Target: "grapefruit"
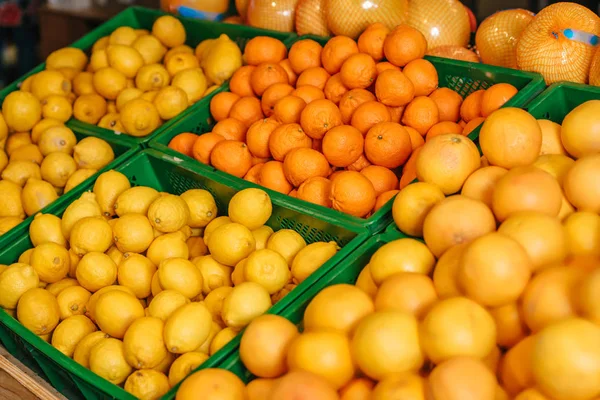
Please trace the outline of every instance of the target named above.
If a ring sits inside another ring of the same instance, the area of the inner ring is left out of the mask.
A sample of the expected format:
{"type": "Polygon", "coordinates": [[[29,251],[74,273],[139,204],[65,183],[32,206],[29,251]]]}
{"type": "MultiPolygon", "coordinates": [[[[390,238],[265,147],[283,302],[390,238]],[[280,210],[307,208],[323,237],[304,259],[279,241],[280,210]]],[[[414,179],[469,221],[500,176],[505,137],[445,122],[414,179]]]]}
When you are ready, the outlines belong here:
{"type": "Polygon", "coordinates": [[[495,396],[497,383],[494,375],[485,365],[482,361],[471,357],[456,357],[438,365],[431,373],[428,380],[427,390],[432,395],[427,397],[436,400],[494,400],[495,396]]]}
{"type": "Polygon", "coordinates": [[[583,156],[576,161],[567,172],[564,178],[563,187],[568,201],[579,211],[589,211],[600,215],[600,179],[597,178],[600,176],[600,153],[583,156]]]}

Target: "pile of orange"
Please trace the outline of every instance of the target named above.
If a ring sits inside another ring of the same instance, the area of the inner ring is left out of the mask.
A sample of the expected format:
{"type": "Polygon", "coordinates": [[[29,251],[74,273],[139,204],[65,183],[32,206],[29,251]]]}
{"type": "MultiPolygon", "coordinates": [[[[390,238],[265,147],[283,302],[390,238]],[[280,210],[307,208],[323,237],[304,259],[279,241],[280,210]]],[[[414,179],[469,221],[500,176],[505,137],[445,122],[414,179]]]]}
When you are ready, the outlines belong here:
{"type": "Polygon", "coordinates": [[[420,32],[406,25],[400,25],[391,31],[378,22],[368,27],[356,41],[346,36],[335,36],[324,46],[310,39],[297,41],[289,50],[278,40],[267,37],[257,37],[249,41],[243,54],[245,65],[230,78],[230,91],[217,94],[211,99],[210,110],[216,124],[211,132],[199,136],[191,133],[183,133],[172,139],[169,146],[219,170],[279,192],[359,217],[368,217],[392,198],[409,178],[407,173],[399,187],[398,173],[425,142],[444,133],[468,134],[490,113],[501,106],[518,91],[509,84],[500,84],[473,93],[464,100],[459,94],[447,88],[438,88],[438,74],[433,64],[423,58],[428,44],[420,32]]]}

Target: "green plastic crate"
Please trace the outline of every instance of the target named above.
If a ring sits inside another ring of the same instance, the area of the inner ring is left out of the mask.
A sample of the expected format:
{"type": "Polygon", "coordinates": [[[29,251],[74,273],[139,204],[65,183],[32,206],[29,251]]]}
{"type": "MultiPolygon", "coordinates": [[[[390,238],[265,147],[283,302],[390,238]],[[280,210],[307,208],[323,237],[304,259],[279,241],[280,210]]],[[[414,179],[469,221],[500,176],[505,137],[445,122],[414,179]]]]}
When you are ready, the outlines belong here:
{"type": "MultiPolygon", "coordinates": [[[[243,51],[246,44],[251,38],[258,36],[270,36],[278,39],[286,43],[296,39],[297,34],[265,30],[242,25],[221,23],[181,17],[176,16],[184,25],[187,34],[186,44],[193,47],[205,39],[216,38],[223,34],[227,34],[243,51]]],[[[154,21],[159,17],[167,14],[158,10],[153,10],[141,7],[130,7],[117,15],[71,45],[82,50],[89,50],[97,40],[112,33],[116,29],[123,26],[127,26],[137,29],[144,29],[151,30],[154,21]]],[[[66,124],[70,127],[90,135],[106,138],[118,136],[132,145],[143,145],[147,143],[155,136],[170,129],[175,123],[208,104],[215,90],[211,95],[202,99],[172,119],[166,122],[156,130],[147,136],[138,138],[132,137],[125,134],[118,134],[113,131],[82,122],[73,118],[66,124]]],[[[21,83],[29,76],[45,69],[45,63],[43,63],[0,92],[0,104],[9,93],[18,89],[21,83]]]]}
{"type": "MultiPolygon", "coordinates": [[[[305,309],[314,297],[320,292],[327,287],[338,284],[355,284],[360,273],[369,262],[372,255],[382,246],[392,241],[407,237],[399,232],[386,232],[374,236],[370,238],[357,249],[350,257],[343,260],[343,268],[336,268],[324,276],[298,299],[292,304],[281,312],[277,314],[286,318],[301,328],[305,309]]],[[[216,367],[228,370],[234,373],[246,383],[250,382],[254,377],[245,367],[240,359],[239,350],[239,343],[237,343],[237,347],[235,352],[231,354],[218,365],[216,367]]],[[[163,397],[163,400],[174,400],[178,386],[175,386],[168,394],[163,397]]],[[[196,371],[206,368],[204,365],[197,368],[196,371]]]]}
{"type": "Polygon", "coordinates": [[[548,119],[561,125],[566,115],[576,107],[587,101],[594,100],[600,100],[600,87],[591,86],[582,84],[562,82],[564,83],[555,83],[550,86],[527,106],[525,109],[537,119],[548,119]]]}
{"type": "MultiPolygon", "coordinates": [[[[134,399],[121,388],[101,378],[64,355],[24,327],[4,311],[0,310],[0,341],[9,351],[39,372],[58,390],[69,399],[134,399]]],[[[233,194],[246,187],[230,179],[221,177],[210,171],[204,174],[198,174],[190,167],[190,163],[152,150],[143,150],[115,169],[125,174],[133,185],[146,185],[162,191],[178,194],[192,188],[203,188],[211,192],[215,198],[219,211],[219,215],[226,215],[228,203],[233,194]]],[[[274,196],[272,200],[273,204],[273,213],[267,224],[276,230],[283,229],[293,229],[300,233],[308,243],[322,240],[327,241],[336,241],[342,248],[335,256],[269,310],[273,313],[279,313],[299,299],[322,277],[337,266],[341,260],[347,258],[368,237],[341,224],[332,224],[323,221],[313,214],[299,212],[289,207],[285,198],[274,196]]],[[[32,247],[27,231],[10,241],[0,239],[0,263],[6,264],[15,263],[21,253],[32,247]]],[[[93,189],[93,181],[88,181],[72,191],[74,195],[60,201],[60,206],[54,208],[53,214],[61,216],[67,206],[84,192],[93,189]]],[[[205,367],[215,366],[236,350],[236,345],[239,341],[239,336],[204,363],[205,367]]]]}
{"type": "MultiPolygon", "coordinates": [[[[464,97],[476,90],[487,88],[496,83],[504,82],[512,84],[520,90],[505,106],[523,107],[542,91],[545,85],[542,75],[480,64],[459,61],[436,57],[425,57],[435,65],[439,75],[439,86],[451,88],[464,97]]],[[[157,149],[165,153],[189,159],[188,157],[168,148],[168,144],[173,137],[182,132],[191,132],[199,134],[210,132],[214,124],[209,108],[209,104],[205,104],[202,108],[198,108],[192,113],[171,126],[169,130],[155,137],[150,143],[150,147],[157,149]]],[[[373,233],[381,232],[390,222],[392,201],[390,201],[370,217],[366,219],[354,217],[334,210],[297,199],[289,199],[306,210],[313,210],[329,221],[339,221],[373,233]]],[[[201,171],[214,171],[221,176],[233,177],[231,175],[218,171],[212,167],[196,162],[196,170],[201,171]]],[[[322,44],[326,43],[327,38],[311,36],[303,36],[295,40],[309,38],[314,39],[322,44]]],[[[248,187],[256,187],[253,183],[244,181],[248,187]]],[[[478,129],[470,137],[475,139],[478,134],[478,129]]],[[[241,182],[241,179],[234,178],[241,182]]]]}
{"type": "MultiPolygon", "coordinates": [[[[129,143],[124,142],[118,138],[110,138],[105,141],[112,147],[115,157],[112,162],[82,183],[78,186],[86,186],[91,182],[95,181],[98,175],[108,170],[116,168],[139,151],[139,146],[132,147],[129,143]]],[[[19,237],[26,234],[28,227],[32,220],[33,216],[27,218],[21,223],[3,235],[0,235],[0,243],[5,242],[10,242],[15,238],[19,237]]],[[[46,213],[54,213],[65,202],[69,203],[74,200],[74,192],[77,191],[73,189],[66,194],[61,196],[55,201],[44,208],[39,212],[46,213]]],[[[73,130],[78,142],[88,136],[73,128],[73,130]]]]}

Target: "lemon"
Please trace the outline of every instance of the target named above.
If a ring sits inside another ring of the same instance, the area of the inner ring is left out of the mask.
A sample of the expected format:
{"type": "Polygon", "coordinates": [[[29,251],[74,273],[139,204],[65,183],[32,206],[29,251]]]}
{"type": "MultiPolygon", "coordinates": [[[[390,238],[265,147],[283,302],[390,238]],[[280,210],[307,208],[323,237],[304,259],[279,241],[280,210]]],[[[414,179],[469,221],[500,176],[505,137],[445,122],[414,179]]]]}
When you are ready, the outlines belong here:
{"type": "Polygon", "coordinates": [[[268,240],[274,232],[270,226],[264,225],[256,229],[252,230],[252,235],[254,236],[256,244],[256,250],[260,250],[266,248],[268,240]]]}
{"type": "Polygon", "coordinates": [[[16,217],[0,217],[0,236],[4,234],[12,229],[24,221],[20,218],[16,217]]]}
{"type": "Polygon", "coordinates": [[[234,329],[230,327],[226,327],[218,332],[215,336],[210,344],[209,349],[209,353],[212,357],[215,353],[229,343],[230,341],[236,337],[239,331],[234,329]]]}
{"type": "Polygon", "coordinates": [[[11,131],[22,132],[29,132],[41,119],[41,105],[39,99],[29,92],[15,91],[7,95],[2,104],[2,113],[5,120],[6,124],[11,131]]]}
{"type": "Polygon", "coordinates": [[[19,88],[21,89],[19,90],[26,92],[30,92],[31,86],[31,82],[32,82],[35,75],[36,74],[34,74],[29,76],[24,80],[22,81],[19,88]]]}
{"type": "MultiPolygon", "coordinates": [[[[113,245],[104,253],[109,256],[114,263],[118,266],[122,262],[124,258],[124,254],[114,245],[113,245]]],[[[109,225],[111,221],[117,221],[115,220],[109,220],[109,225]]],[[[135,254],[133,253],[127,253],[128,255],[131,254],[135,254]]]]}
{"type": "MultiPolygon", "coordinates": [[[[6,153],[4,150],[0,149],[0,173],[4,171],[4,170],[8,164],[9,161],[6,153]]],[[[4,147],[3,146],[3,143],[0,142],[0,148],[4,147]]]]}
{"type": "MultiPolygon", "coordinates": [[[[108,58],[106,48],[100,49],[93,51],[90,57],[90,64],[89,64],[91,72],[95,72],[105,68],[109,67],[108,58]]],[[[94,92],[97,92],[94,86],[93,88],[94,92]]]]}
{"type": "Polygon", "coordinates": [[[77,170],[70,176],[65,185],[64,190],[65,194],[95,174],[98,170],[92,169],[83,168],[77,170]]]}
{"type": "Polygon", "coordinates": [[[143,93],[140,89],[136,88],[126,88],[119,94],[116,100],[116,107],[119,112],[123,108],[125,104],[132,100],[139,98],[143,93]]]}
{"type": "MultiPolygon", "coordinates": [[[[110,100],[106,102],[106,109],[107,113],[117,113],[118,111],[116,107],[116,101],[114,101],[110,100]]],[[[129,80],[128,81],[126,89],[130,87],[129,80]]]]}
{"type": "Polygon", "coordinates": [[[94,324],[90,319],[83,315],[75,315],[67,318],[58,324],[52,335],[51,345],[67,356],[72,357],[77,345],[83,338],[98,330],[94,324]]]}
{"type": "Polygon", "coordinates": [[[9,132],[8,127],[4,118],[0,112],[0,142],[4,143],[5,142],[9,132]]]}
{"type": "Polygon", "coordinates": [[[232,221],[239,223],[245,226],[250,230],[254,230],[259,228],[265,224],[271,216],[272,212],[272,204],[269,196],[264,190],[253,188],[249,188],[236,193],[231,199],[228,208],[228,214],[232,221]]]}
{"type": "Polygon", "coordinates": [[[52,242],[66,248],[67,243],[61,229],[61,220],[57,216],[50,214],[46,214],[38,213],[34,218],[29,228],[30,240],[34,246],[38,246],[42,244],[52,242]]]}
{"type": "Polygon", "coordinates": [[[75,100],[73,107],[73,115],[77,120],[91,124],[96,125],[107,112],[107,102],[103,97],[95,93],[90,94],[82,95],[75,100]]]}
{"type": "Polygon", "coordinates": [[[217,39],[205,39],[198,44],[195,49],[194,52],[200,63],[202,63],[205,55],[212,46],[217,39]]]}
{"type": "Polygon", "coordinates": [[[19,256],[18,263],[21,263],[30,265],[31,255],[32,254],[34,249],[32,248],[33,249],[29,249],[24,252],[19,256]]]}
{"type": "Polygon", "coordinates": [[[187,53],[190,54],[194,54],[194,49],[184,44],[183,45],[177,46],[172,48],[168,50],[164,56],[163,61],[166,64],[170,59],[172,57],[177,54],[187,53]]]}
{"type": "Polygon", "coordinates": [[[30,263],[37,273],[41,281],[49,283],[57,282],[66,277],[70,266],[70,257],[66,248],[58,244],[51,242],[43,243],[35,247],[31,255],[30,263]]]}
{"type": "Polygon", "coordinates": [[[164,61],[164,65],[171,76],[175,75],[179,72],[187,69],[194,68],[199,68],[200,64],[194,54],[182,52],[174,55],[171,55],[167,61],[164,61]]]}
{"type": "Polygon", "coordinates": [[[79,72],[74,78],[72,82],[73,92],[78,96],[89,94],[93,94],[96,93],[93,84],[93,72],[79,72]]]}
{"type": "Polygon", "coordinates": [[[39,278],[34,268],[26,264],[13,264],[8,268],[0,273],[0,307],[7,309],[15,309],[19,300],[23,294],[29,290],[37,287],[39,283],[39,278]]]}
{"type": "Polygon", "coordinates": [[[76,254],[75,253],[72,249],[69,249],[70,263],[70,267],[69,271],[68,276],[72,278],[76,278],[76,272],[78,264],[81,258],[81,257],[76,254]]]}
{"type": "Polygon", "coordinates": [[[246,281],[245,276],[245,265],[247,261],[247,257],[246,259],[241,260],[235,267],[233,272],[232,273],[231,277],[233,285],[237,286],[238,285],[246,281]]]}
{"type": "Polygon", "coordinates": [[[52,294],[56,296],[65,289],[74,286],[79,286],[79,284],[77,280],[72,278],[67,277],[57,282],[50,284],[46,285],[46,290],[50,292],[52,294]]]}
{"type": "Polygon", "coordinates": [[[2,171],[1,178],[10,181],[20,186],[24,186],[26,182],[29,178],[34,178],[41,179],[41,175],[40,166],[34,162],[28,161],[14,161],[9,163],[7,167],[2,171]]]}
{"type": "Polygon", "coordinates": [[[86,312],[85,308],[91,296],[90,292],[81,286],[71,286],[63,289],[56,296],[60,312],[60,319],[63,320],[75,315],[82,315],[86,312]]]}
{"type": "Polygon", "coordinates": [[[198,268],[202,275],[203,279],[202,293],[207,294],[214,290],[223,286],[232,286],[231,275],[233,269],[218,262],[211,256],[207,255],[208,256],[201,256],[194,259],[193,263],[198,268]]]}
{"type": "Polygon", "coordinates": [[[104,253],[111,246],[113,238],[111,227],[105,219],[100,217],[86,217],[76,222],[73,226],[69,239],[72,249],[79,255],[84,255],[90,252],[97,252],[104,253]]]}
{"type": "Polygon", "coordinates": [[[38,288],[32,288],[25,292],[20,298],[17,307],[17,317],[20,323],[37,335],[44,335],[52,332],[59,322],[59,309],[56,297],[44,289],[38,288]]]}
{"type": "Polygon", "coordinates": [[[151,369],[144,369],[133,372],[127,379],[124,386],[125,391],[142,400],[149,400],[161,398],[169,391],[170,387],[168,378],[164,373],[151,369]]]}
{"type": "Polygon", "coordinates": [[[142,91],[147,92],[160,89],[169,85],[171,78],[168,72],[164,66],[160,64],[151,64],[143,66],[139,71],[135,79],[135,86],[142,91]]]}
{"type": "Polygon", "coordinates": [[[127,330],[123,339],[125,359],[134,369],[155,368],[167,355],[167,350],[163,339],[164,323],[161,319],[152,317],[143,317],[134,321],[127,330]]]}
{"type": "Polygon", "coordinates": [[[227,266],[234,266],[240,261],[246,257],[255,250],[255,240],[250,230],[241,224],[234,223],[230,223],[221,226],[214,230],[211,234],[207,245],[211,254],[215,260],[227,266]]]}
{"type": "Polygon", "coordinates": [[[0,217],[14,217],[23,218],[25,215],[21,201],[21,194],[22,190],[20,186],[12,182],[5,180],[0,180],[0,193],[3,193],[0,197],[0,217]]]}
{"type": "Polygon", "coordinates": [[[10,158],[15,151],[20,148],[32,143],[31,136],[29,132],[23,132],[19,133],[15,132],[10,135],[6,140],[4,149],[6,153],[10,158]]]}
{"type": "Polygon", "coordinates": [[[229,295],[224,299],[222,311],[222,319],[228,327],[240,329],[246,326],[255,318],[265,313],[272,305],[270,296],[267,290],[259,284],[252,282],[244,282],[239,285],[235,286],[229,295]]]}
{"type": "Polygon", "coordinates": [[[127,330],[132,323],[139,318],[144,317],[144,309],[136,297],[126,292],[116,290],[112,290],[100,295],[95,304],[94,314],[96,322],[102,331],[116,338],[123,338],[127,330]]]}
{"type": "Polygon", "coordinates": [[[70,238],[71,232],[75,223],[84,218],[89,217],[101,216],[101,211],[96,199],[96,195],[90,192],[86,192],[81,195],[81,197],[70,204],[66,209],[61,219],[61,228],[64,236],[68,241],[70,238]]]}
{"type": "Polygon", "coordinates": [[[159,63],[167,51],[160,41],[153,35],[145,35],[138,37],[132,45],[132,47],[139,52],[143,59],[145,64],[150,64],[159,63]]]}
{"type": "Polygon", "coordinates": [[[188,238],[186,242],[188,246],[189,252],[189,258],[194,261],[194,258],[206,255],[208,253],[208,249],[205,244],[202,237],[197,236],[193,236],[188,238]]]}
{"type": "Polygon", "coordinates": [[[332,257],[336,254],[339,249],[338,245],[334,242],[317,242],[308,245],[298,252],[294,258],[291,267],[291,272],[295,282],[300,283],[306,279],[310,275],[324,264],[332,257]]]}
{"type": "Polygon", "coordinates": [[[44,99],[41,103],[42,107],[42,118],[50,118],[63,122],[67,121],[72,117],[73,109],[71,104],[66,97],[58,95],[51,95],[44,99]]]}
{"type": "Polygon", "coordinates": [[[242,66],[242,53],[239,47],[225,34],[221,34],[203,54],[201,67],[209,80],[215,84],[220,85],[231,78],[234,73],[242,66]]]}
{"type": "Polygon", "coordinates": [[[227,216],[222,216],[214,219],[210,222],[209,223],[205,228],[203,237],[205,244],[208,244],[208,240],[210,236],[214,230],[222,225],[227,224],[232,222],[230,218],[227,216]]]}
{"type": "Polygon", "coordinates": [[[287,229],[282,229],[271,235],[267,243],[267,248],[275,251],[284,257],[287,263],[291,266],[294,258],[299,251],[306,247],[306,243],[302,236],[293,230],[287,229]]]}
{"type": "Polygon", "coordinates": [[[211,193],[202,189],[191,189],[180,195],[180,198],[184,200],[190,211],[189,226],[193,228],[202,228],[207,226],[212,220],[216,218],[218,210],[214,199],[211,193]]]}
{"type": "Polygon", "coordinates": [[[101,139],[94,137],[86,137],[77,143],[74,149],[73,157],[79,168],[102,169],[114,160],[114,153],[112,148],[108,143],[101,139]]]}
{"type": "Polygon", "coordinates": [[[79,341],[75,347],[73,354],[73,360],[85,367],[89,369],[89,360],[91,349],[103,339],[110,337],[103,332],[97,331],[87,335],[79,341]]]}
{"type": "Polygon", "coordinates": [[[176,18],[170,15],[166,15],[158,18],[154,23],[152,27],[152,33],[165,47],[171,48],[182,45],[186,42],[186,31],[181,22],[176,18]]]}
{"type": "Polygon", "coordinates": [[[167,348],[170,352],[177,354],[181,354],[193,351],[199,347],[206,339],[210,333],[212,317],[210,313],[204,304],[191,302],[181,307],[172,313],[165,323],[164,332],[164,337],[167,348]]]}
{"type": "Polygon", "coordinates": [[[109,36],[103,36],[94,43],[91,50],[92,53],[98,50],[101,50],[106,48],[109,44],[109,36]]]}
{"type": "Polygon", "coordinates": [[[155,273],[152,278],[151,285],[151,289],[152,295],[153,297],[158,295],[158,294],[162,292],[163,289],[162,288],[160,285],[158,277],[158,272],[155,272],[155,273]]]}
{"type": "Polygon", "coordinates": [[[127,288],[127,287],[115,285],[110,286],[106,286],[94,293],[91,296],[86,307],[86,311],[85,315],[89,317],[91,320],[95,321],[96,319],[95,312],[95,308],[97,301],[99,297],[106,293],[113,291],[121,291],[132,296],[135,296],[131,289],[127,288]]]}
{"type": "Polygon", "coordinates": [[[169,371],[168,381],[171,386],[174,386],[185,378],[189,374],[195,369],[203,363],[209,358],[208,354],[200,352],[190,352],[182,355],[175,360],[172,365],[169,371]]]}
{"type": "Polygon", "coordinates": [[[158,269],[158,277],[161,288],[165,290],[175,290],[181,293],[188,298],[192,299],[198,295],[202,290],[203,279],[200,270],[192,263],[186,259],[180,258],[170,258],[161,262],[158,269]]]}
{"type": "Polygon", "coordinates": [[[249,282],[254,282],[259,284],[265,288],[270,294],[274,294],[283,288],[289,282],[291,275],[287,262],[280,254],[272,250],[266,249],[262,249],[254,252],[248,256],[244,268],[244,272],[245,280],[249,282]]]}
{"type": "Polygon", "coordinates": [[[149,315],[160,319],[166,321],[171,314],[177,309],[186,304],[189,303],[189,299],[182,294],[174,290],[164,290],[159,293],[153,298],[148,307],[149,315]]]}
{"type": "Polygon", "coordinates": [[[123,343],[119,340],[114,338],[104,338],[94,345],[90,351],[89,360],[89,369],[93,372],[112,383],[118,385],[124,382],[131,373],[132,369],[126,361],[124,355],[123,343]]]}
{"type": "Polygon", "coordinates": [[[126,103],[121,110],[121,122],[125,128],[125,130],[130,136],[141,137],[146,136],[160,126],[161,122],[158,111],[152,102],[146,100],[141,98],[137,98],[126,103]]]}
{"type": "Polygon", "coordinates": [[[164,120],[168,120],[173,118],[188,108],[188,98],[186,92],[181,89],[181,88],[173,86],[168,86],[161,89],[157,94],[153,101],[154,104],[160,116],[164,120]]]}
{"type": "Polygon", "coordinates": [[[186,92],[188,99],[188,103],[192,104],[201,99],[207,87],[207,80],[201,68],[193,68],[192,69],[188,69],[178,72],[172,79],[171,85],[182,89],[186,92]]]}
{"type": "Polygon", "coordinates": [[[230,294],[234,287],[226,286],[222,286],[211,291],[206,297],[204,301],[205,306],[207,307],[211,314],[214,322],[221,324],[223,321],[221,317],[221,313],[224,299],[230,294]]]}
{"type": "Polygon", "coordinates": [[[379,286],[387,277],[400,272],[409,272],[429,274],[435,265],[435,258],[427,246],[421,242],[410,238],[403,238],[386,244],[378,249],[371,258],[370,265],[371,274],[374,282],[379,286]]]}
{"type": "Polygon", "coordinates": [[[122,45],[129,46],[133,44],[137,38],[137,34],[133,28],[125,26],[117,28],[115,31],[113,31],[109,37],[108,42],[111,45],[122,45]]]}
{"type": "Polygon", "coordinates": [[[52,52],[46,59],[46,69],[53,70],[64,68],[70,68],[81,71],[84,69],[87,63],[88,59],[85,53],[80,49],[69,47],[65,47],[52,52]]]}
{"type": "Polygon", "coordinates": [[[124,45],[115,44],[108,47],[106,50],[109,66],[120,72],[127,78],[134,78],[137,74],[138,70],[145,64],[143,57],[135,48],[124,45]]]}
{"type": "Polygon", "coordinates": [[[93,79],[94,88],[98,94],[108,100],[115,100],[120,92],[126,88],[127,82],[127,78],[123,73],[116,69],[111,67],[104,67],[94,72],[93,79]]]}
{"type": "Polygon", "coordinates": [[[76,144],[77,140],[72,130],[63,125],[58,126],[52,126],[46,129],[40,136],[38,142],[39,149],[44,156],[48,156],[49,154],[59,152],[71,155],[76,144]]]}
{"type": "Polygon", "coordinates": [[[72,88],[70,81],[62,74],[58,71],[48,70],[39,72],[35,75],[31,83],[31,93],[40,101],[45,99],[51,95],[67,96],[71,92],[72,88]]]}
{"type": "Polygon", "coordinates": [[[32,143],[37,144],[42,134],[48,129],[55,126],[64,126],[64,123],[55,119],[51,118],[44,118],[37,123],[32,129],[30,138],[32,143]]]}
{"type": "Polygon", "coordinates": [[[187,259],[189,258],[189,250],[185,241],[185,237],[182,232],[175,232],[173,233],[165,234],[155,238],[147,251],[147,256],[155,265],[159,265],[165,259],[177,257],[187,259]]]}
{"type": "Polygon", "coordinates": [[[82,257],[77,266],[76,277],[81,286],[93,293],[105,287],[112,285],[117,280],[117,266],[109,256],[103,253],[97,252],[89,252],[82,257]]]}
{"type": "Polygon", "coordinates": [[[190,210],[186,202],[181,197],[169,194],[159,197],[151,204],[148,210],[148,218],[154,228],[161,232],[170,233],[180,230],[183,226],[188,224],[190,217],[190,210]]]}
{"type": "Polygon", "coordinates": [[[93,188],[98,203],[104,216],[115,216],[114,205],[119,195],[131,187],[129,180],[125,175],[117,171],[111,170],[101,174],[96,181],[93,188]]]}
{"type": "Polygon", "coordinates": [[[39,164],[43,161],[43,156],[38,147],[34,144],[28,144],[19,147],[12,152],[9,158],[9,162],[20,161],[30,161],[39,164]]]}
{"type": "Polygon", "coordinates": [[[120,114],[116,113],[108,113],[102,117],[98,123],[97,126],[105,129],[112,130],[116,132],[124,132],[125,129],[120,120],[120,114]]]}
{"type": "Polygon", "coordinates": [[[45,157],[40,167],[42,179],[48,182],[55,187],[62,188],[66,185],[68,178],[76,171],[77,166],[74,160],[70,155],[60,152],[56,152],[50,154],[45,157]]]}
{"type": "Polygon", "coordinates": [[[138,186],[126,190],[119,195],[114,205],[115,212],[120,217],[129,213],[136,213],[146,215],[150,206],[160,195],[155,189],[143,186],[138,186]]]}
{"type": "Polygon", "coordinates": [[[117,278],[120,285],[130,288],[139,299],[145,298],[151,295],[151,284],[152,278],[157,269],[148,258],[138,254],[126,253],[121,263],[118,264],[117,278]]]}

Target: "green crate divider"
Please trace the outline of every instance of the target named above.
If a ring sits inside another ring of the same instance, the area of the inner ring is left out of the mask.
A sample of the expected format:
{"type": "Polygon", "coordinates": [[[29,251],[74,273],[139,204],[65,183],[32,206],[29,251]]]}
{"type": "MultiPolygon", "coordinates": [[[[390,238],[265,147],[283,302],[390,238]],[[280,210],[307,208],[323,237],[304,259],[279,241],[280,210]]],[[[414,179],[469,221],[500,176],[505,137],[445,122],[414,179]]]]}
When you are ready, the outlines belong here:
{"type": "MultiPolygon", "coordinates": [[[[98,176],[104,172],[117,167],[130,158],[140,150],[139,146],[133,146],[117,138],[104,139],[112,148],[115,155],[114,160],[95,174],[77,186],[86,186],[91,182],[95,181],[98,176]]],[[[0,236],[0,243],[5,242],[11,242],[13,239],[26,234],[28,227],[34,216],[30,216],[18,225],[4,234],[0,236]]],[[[54,211],[61,208],[64,203],[69,204],[75,199],[73,194],[76,190],[74,189],[63,195],[40,211],[42,213],[54,213],[54,211]]],[[[73,130],[78,142],[88,136],[76,129],[73,130]]]]}
{"type": "MultiPolygon", "coordinates": [[[[432,62],[438,71],[440,87],[449,87],[464,97],[476,90],[485,89],[496,83],[510,83],[520,90],[505,106],[523,107],[543,90],[545,86],[543,78],[539,74],[480,64],[427,56],[426,59],[432,62]]],[[[371,233],[379,233],[392,221],[391,210],[393,198],[379,210],[367,219],[358,218],[334,210],[297,199],[289,200],[304,209],[320,213],[323,218],[332,221],[340,221],[363,229],[371,233]]],[[[187,132],[202,134],[210,131],[214,125],[209,108],[209,104],[205,104],[203,108],[199,108],[186,118],[171,126],[169,130],[157,136],[150,142],[150,146],[165,153],[191,159],[168,148],[168,144],[173,137],[180,133],[187,132]]],[[[231,175],[218,171],[212,167],[196,162],[195,168],[199,171],[212,171],[222,176],[232,177],[231,175]]],[[[292,40],[288,44],[292,44],[298,40],[312,39],[324,45],[328,38],[309,35],[305,35],[292,40]]],[[[470,136],[474,141],[477,137],[480,129],[476,129],[470,136]]],[[[259,187],[252,183],[243,181],[249,187],[259,187]]]]}
{"type": "MultiPolygon", "coordinates": [[[[279,39],[285,43],[295,39],[297,35],[293,33],[288,33],[261,29],[243,25],[223,23],[175,16],[181,21],[187,32],[186,44],[194,47],[203,40],[218,37],[222,34],[227,34],[243,51],[246,44],[251,38],[258,36],[269,36],[279,39]]],[[[112,33],[116,29],[123,26],[129,26],[136,29],[151,29],[154,22],[159,17],[167,14],[161,11],[138,7],[130,7],[117,15],[71,45],[87,52],[97,40],[112,33]]],[[[82,122],[72,118],[68,121],[67,126],[97,137],[106,138],[118,136],[131,145],[145,145],[154,137],[168,130],[179,121],[191,115],[196,110],[208,105],[215,92],[202,99],[145,137],[137,138],[82,122]]],[[[45,63],[44,62],[0,92],[0,104],[9,93],[18,89],[23,81],[29,76],[45,69],[45,63]]],[[[223,84],[219,89],[223,90],[223,84]]]]}
{"type": "MultiPolygon", "coordinates": [[[[134,399],[121,388],[108,382],[70,359],[24,327],[4,311],[0,309],[0,341],[10,352],[30,365],[69,399],[134,399]]],[[[219,211],[219,215],[226,215],[229,201],[234,194],[246,186],[228,178],[223,178],[212,172],[199,174],[191,167],[189,162],[150,149],[139,152],[114,169],[126,175],[134,186],[143,185],[152,187],[158,190],[178,194],[192,188],[202,188],[211,192],[215,198],[219,211]]],[[[273,213],[267,224],[276,230],[283,229],[293,229],[302,235],[308,243],[322,240],[327,241],[336,241],[342,248],[337,254],[268,311],[272,313],[280,313],[300,298],[325,275],[334,269],[369,237],[342,224],[329,223],[318,218],[318,214],[303,213],[291,208],[284,196],[273,196],[273,213]]],[[[32,247],[28,232],[28,222],[18,235],[10,240],[0,238],[0,263],[10,264],[16,261],[21,253],[32,247]]],[[[78,186],[68,198],[48,212],[60,217],[69,204],[83,193],[93,188],[94,180],[90,178],[86,183],[78,186]]],[[[218,365],[235,350],[240,337],[236,338],[208,360],[203,367],[209,367],[218,365]]]]}
{"type": "MultiPolygon", "coordinates": [[[[284,310],[277,314],[284,317],[294,323],[301,329],[305,309],[313,298],[320,292],[327,287],[338,284],[354,284],[363,268],[367,265],[372,255],[382,246],[392,241],[407,237],[399,232],[386,232],[371,237],[356,250],[350,257],[343,260],[343,268],[337,268],[331,271],[327,274],[307,291],[296,301],[284,310]]],[[[236,351],[230,355],[219,364],[214,367],[218,368],[225,369],[234,373],[246,383],[250,382],[254,377],[245,367],[242,362],[239,353],[239,343],[237,343],[236,351]]],[[[179,386],[175,386],[162,400],[170,400],[174,399],[179,386]]],[[[196,371],[207,368],[204,364],[195,370],[196,371]]]]}

